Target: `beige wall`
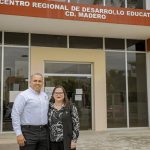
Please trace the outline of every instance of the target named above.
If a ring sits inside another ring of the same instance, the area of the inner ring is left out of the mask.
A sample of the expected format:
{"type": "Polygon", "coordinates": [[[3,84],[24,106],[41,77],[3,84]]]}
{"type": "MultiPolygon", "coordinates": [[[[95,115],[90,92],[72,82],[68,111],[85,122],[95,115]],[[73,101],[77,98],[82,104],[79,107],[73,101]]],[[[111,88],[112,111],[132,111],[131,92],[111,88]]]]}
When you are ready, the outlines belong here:
{"type": "Polygon", "coordinates": [[[44,73],[44,60],[57,61],[63,61],[68,62],[66,61],[74,62],[78,62],[85,63],[83,62],[92,63],[93,65],[93,85],[92,90],[93,94],[92,109],[93,118],[92,129],[98,131],[102,130],[106,130],[107,126],[107,122],[106,103],[106,84],[105,65],[105,53],[101,50],[86,50],[72,49],[54,48],[36,47],[32,47],[31,50],[31,74],[37,72],[44,73]]]}

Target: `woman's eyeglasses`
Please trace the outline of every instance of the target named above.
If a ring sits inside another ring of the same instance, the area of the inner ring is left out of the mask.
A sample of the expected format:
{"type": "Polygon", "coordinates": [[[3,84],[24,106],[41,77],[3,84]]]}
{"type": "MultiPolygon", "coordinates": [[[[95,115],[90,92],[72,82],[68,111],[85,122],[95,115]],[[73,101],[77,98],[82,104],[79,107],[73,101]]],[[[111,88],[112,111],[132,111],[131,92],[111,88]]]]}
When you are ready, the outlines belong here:
{"type": "Polygon", "coordinates": [[[64,94],[64,92],[54,92],[55,95],[60,95],[64,94]]]}

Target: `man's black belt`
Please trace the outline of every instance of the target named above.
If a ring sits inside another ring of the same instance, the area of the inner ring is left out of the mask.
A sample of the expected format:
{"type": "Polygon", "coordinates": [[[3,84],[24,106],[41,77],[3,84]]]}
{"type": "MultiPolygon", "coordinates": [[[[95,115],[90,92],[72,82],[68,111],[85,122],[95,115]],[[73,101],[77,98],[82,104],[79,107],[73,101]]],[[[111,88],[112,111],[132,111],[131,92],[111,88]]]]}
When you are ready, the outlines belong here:
{"type": "Polygon", "coordinates": [[[21,125],[21,127],[26,128],[41,129],[46,128],[47,128],[47,125],[21,125]]]}

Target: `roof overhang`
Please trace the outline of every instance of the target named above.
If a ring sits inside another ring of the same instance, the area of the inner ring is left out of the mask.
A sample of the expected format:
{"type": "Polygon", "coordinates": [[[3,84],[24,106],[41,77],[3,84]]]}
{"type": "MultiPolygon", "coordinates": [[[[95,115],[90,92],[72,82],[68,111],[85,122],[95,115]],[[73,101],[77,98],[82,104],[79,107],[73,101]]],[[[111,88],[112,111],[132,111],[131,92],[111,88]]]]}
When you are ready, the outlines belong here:
{"type": "Polygon", "coordinates": [[[51,34],[65,35],[86,36],[107,37],[119,38],[146,39],[150,38],[150,26],[133,25],[121,24],[105,23],[97,22],[77,21],[58,19],[41,18],[31,17],[22,16],[8,15],[2,15],[1,13],[0,18],[0,30],[4,31],[13,32],[25,32],[30,33],[51,34]]]}
{"type": "Polygon", "coordinates": [[[148,26],[134,25],[118,24],[108,23],[80,21],[75,21],[59,19],[40,18],[30,17],[21,16],[5,15],[0,15],[0,30],[4,31],[15,32],[27,32],[31,33],[50,34],[66,35],[85,36],[108,37],[119,38],[146,39],[150,38],[150,27],[148,26]]]}

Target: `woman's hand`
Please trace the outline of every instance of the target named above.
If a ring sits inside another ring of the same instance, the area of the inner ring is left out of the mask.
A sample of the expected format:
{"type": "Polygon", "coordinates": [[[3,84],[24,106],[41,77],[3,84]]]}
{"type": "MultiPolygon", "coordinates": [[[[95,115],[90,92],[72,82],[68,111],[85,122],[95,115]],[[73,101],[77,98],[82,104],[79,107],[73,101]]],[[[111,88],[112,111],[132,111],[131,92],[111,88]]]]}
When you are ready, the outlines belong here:
{"type": "Polygon", "coordinates": [[[76,147],[76,143],[73,141],[71,141],[71,149],[75,149],[76,147]]]}

